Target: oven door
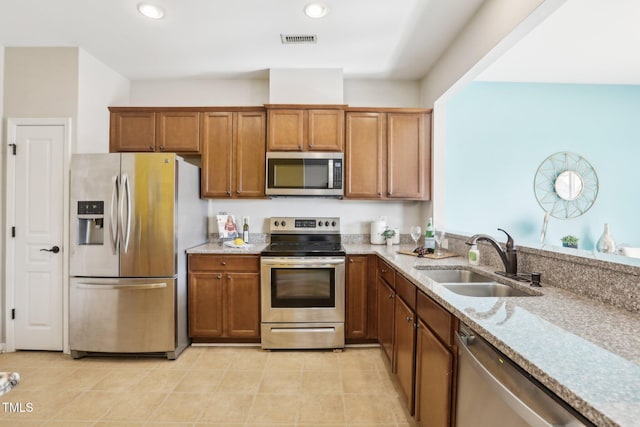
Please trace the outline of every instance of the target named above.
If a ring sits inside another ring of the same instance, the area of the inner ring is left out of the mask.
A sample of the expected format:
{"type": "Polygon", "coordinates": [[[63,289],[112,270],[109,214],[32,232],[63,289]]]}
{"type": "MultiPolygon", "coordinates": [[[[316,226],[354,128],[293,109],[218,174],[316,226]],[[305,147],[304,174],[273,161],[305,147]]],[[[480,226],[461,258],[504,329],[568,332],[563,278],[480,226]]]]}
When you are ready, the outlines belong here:
{"type": "Polygon", "coordinates": [[[345,313],[345,257],[261,257],[261,276],[262,322],[281,323],[314,322],[344,322],[345,313]]]}

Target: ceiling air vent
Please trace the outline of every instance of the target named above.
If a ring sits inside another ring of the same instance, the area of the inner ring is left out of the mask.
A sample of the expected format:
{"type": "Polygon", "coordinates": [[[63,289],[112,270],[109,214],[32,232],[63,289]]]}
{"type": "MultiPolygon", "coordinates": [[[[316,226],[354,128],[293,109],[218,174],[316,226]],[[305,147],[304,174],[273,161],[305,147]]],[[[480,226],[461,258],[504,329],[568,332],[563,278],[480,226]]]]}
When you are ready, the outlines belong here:
{"type": "Polygon", "coordinates": [[[317,35],[293,34],[280,34],[281,38],[282,44],[317,44],[317,35]]]}

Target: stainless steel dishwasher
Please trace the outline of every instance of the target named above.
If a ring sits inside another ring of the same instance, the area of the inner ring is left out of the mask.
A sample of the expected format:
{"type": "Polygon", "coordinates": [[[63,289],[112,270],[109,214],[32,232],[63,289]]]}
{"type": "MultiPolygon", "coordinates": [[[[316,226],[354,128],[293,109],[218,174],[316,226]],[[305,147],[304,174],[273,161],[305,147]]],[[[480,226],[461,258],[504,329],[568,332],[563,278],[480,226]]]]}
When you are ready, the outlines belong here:
{"type": "Polygon", "coordinates": [[[466,325],[461,323],[459,332],[456,337],[458,348],[458,375],[456,413],[456,427],[484,427],[507,426],[511,427],[530,426],[595,426],[536,381],[509,359],[503,355],[466,325]]]}

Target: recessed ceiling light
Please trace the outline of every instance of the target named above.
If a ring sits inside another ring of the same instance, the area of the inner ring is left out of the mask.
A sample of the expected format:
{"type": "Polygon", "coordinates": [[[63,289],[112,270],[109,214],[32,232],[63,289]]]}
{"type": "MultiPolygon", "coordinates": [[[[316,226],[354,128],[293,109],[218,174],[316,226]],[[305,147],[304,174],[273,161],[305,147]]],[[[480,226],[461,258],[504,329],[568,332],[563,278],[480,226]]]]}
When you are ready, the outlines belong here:
{"type": "Polygon", "coordinates": [[[137,7],[139,12],[143,15],[149,18],[154,19],[161,19],[164,15],[164,11],[159,7],[155,5],[147,3],[139,3],[137,7]]]}
{"type": "Polygon", "coordinates": [[[328,10],[327,6],[321,3],[308,3],[304,8],[304,13],[308,16],[312,18],[319,18],[323,17],[327,14],[328,10]]]}

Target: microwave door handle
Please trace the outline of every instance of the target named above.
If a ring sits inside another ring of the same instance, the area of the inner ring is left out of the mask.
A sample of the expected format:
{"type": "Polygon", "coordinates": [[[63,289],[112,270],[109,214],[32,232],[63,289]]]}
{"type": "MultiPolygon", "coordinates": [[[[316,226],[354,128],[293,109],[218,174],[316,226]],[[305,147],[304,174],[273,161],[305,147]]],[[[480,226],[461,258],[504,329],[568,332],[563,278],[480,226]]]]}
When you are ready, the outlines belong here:
{"type": "Polygon", "coordinates": [[[333,159],[329,159],[328,162],[328,186],[329,190],[334,188],[334,184],[333,180],[334,176],[334,170],[333,166],[334,162],[333,159]]]}

